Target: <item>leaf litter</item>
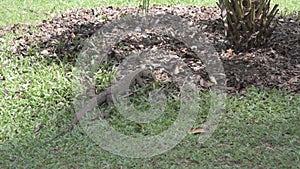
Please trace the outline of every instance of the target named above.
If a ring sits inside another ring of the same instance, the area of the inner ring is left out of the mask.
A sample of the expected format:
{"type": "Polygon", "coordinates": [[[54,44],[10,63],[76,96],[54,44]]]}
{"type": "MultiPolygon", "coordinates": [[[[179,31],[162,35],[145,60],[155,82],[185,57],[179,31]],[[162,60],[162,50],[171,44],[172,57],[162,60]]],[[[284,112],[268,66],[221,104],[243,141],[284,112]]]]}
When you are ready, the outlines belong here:
{"type": "MultiPolygon", "coordinates": [[[[227,88],[228,93],[234,93],[242,91],[249,86],[253,86],[270,89],[275,88],[281,89],[286,88],[293,93],[299,93],[300,89],[300,21],[294,14],[286,17],[276,17],[273,22],[276,26],[273,34],[266,46],[258,48],[242,53],[232,50],[225,38],[219,9],[214,7],[209,7],[189,6],[185,7],[173,6],[154,6],[149,9],[149,13],[160,14],[169,13],[179,16],[195,23],[206,37],[208,42],[212,44],[219,54],[222,61],[227,80],[227,88]]],[[[82,48],[82,42],[91,36],[104,25],[128,14],[137,14],[138,8],[133,7],[101,7],[103,8],[83,9],[74,9],[68,12],[47,20],[32,25],[22,24],[16,24],[12,26],[0,28],[0,40],[8,33],[14,33],[17,35],[11,42],[7,50],[13,53],[20,58],[30,55],[32,51],[36,51],[45,57],[51,59],[67,57],[69,63],[74,63],[75,60],[82,48]]],[[[184,59],[194,71],[199,78],[199,85],[203,88],[209,88],[211,85],[205,71],[205,66],[195,56],[192,50],[188,47],[181,43],[176,43],[170,44],[174,39],[155,34],[147,34],[147,37],[137,35],[121,40],[118,45],[122,44],[123,48],[114,48],[111,52],[111,58],[119,60],[133,52],[147,48],[160,47],[184,59]]]]}

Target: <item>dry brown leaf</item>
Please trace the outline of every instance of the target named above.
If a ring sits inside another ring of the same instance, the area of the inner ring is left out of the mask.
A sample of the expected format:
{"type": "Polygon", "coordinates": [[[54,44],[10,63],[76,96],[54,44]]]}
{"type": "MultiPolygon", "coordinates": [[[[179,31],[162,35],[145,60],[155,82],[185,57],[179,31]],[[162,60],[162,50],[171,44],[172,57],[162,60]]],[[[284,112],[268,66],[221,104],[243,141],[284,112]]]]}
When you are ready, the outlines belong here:
{"type": "Polygon", "coordinates": [[[199,128],[192,130],[187,133],[191,134],[196,134],[205,133],[206,131],[202,128],[199,128]]]}
{"type": "Polygon", "coordinates": [[[245,53],[245,55],[243,56],[247,57],[251,57],[252,56],[251,53],[245,53]]]}
{"type": "Polygon", "coordinates": [[[71,39],[75,39],[76,36],[72,31],[71,35],[71,39]]]}
{"type": "Polygon", "coordinates": [[[184,52],[187,52],[188,48],[184,48],[180,51],[184,52]]]}
{"type": "Polygon", "coordinates": [[[50,53],[46,50],[48,49],[43,49],[45,50],[41,51],[41,55],[49,55],[50,53]]]}
{"type": "Polygon", "coordinates": [[[228,49],[227,51],[226,49],[226,54],[229,56],[233,56],[233,54],[234,54],[232,49],[228,49]]]}
{"type": "Polygon", "coordinates": [[[36,128],[35,127],[34,132],[39,132],[44,126],[45,125],[41,124],[36,128]]]}

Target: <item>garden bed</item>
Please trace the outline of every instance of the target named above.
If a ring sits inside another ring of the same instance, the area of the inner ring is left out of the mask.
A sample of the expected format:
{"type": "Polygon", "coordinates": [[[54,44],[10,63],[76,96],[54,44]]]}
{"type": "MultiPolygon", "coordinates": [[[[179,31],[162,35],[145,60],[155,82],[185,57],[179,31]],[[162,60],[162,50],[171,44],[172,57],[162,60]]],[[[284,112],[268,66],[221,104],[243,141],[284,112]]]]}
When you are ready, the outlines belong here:
{"type": "MultiPolygon", "coordinates": [[[[268,44],[264,47],[257,49],[253,49],[245,53],[240,53],[230,50],[230,47],[224,37],[222,24],[218,8],[210,7],[177,7],[155,6],[149,9],[149,14],[157,14],[170,13],[195,22],[199,27],[207,38],[208,43],[211,43],[218,52],[223,64],[227,80],[227,88],[230,93],[242,90],[251,85],[264,88],[286,88],[293,92],[299,93],[300,89],[300,25],[300,21],[297,17],[292,15],[287,18],[277,17],[274,21],[276,28],[268,44]]],[[[53,58],[67,57],[72,63],[82,48],[82,42],[93,34],[104,25],[121,17],[127,14],[136,14],[138,8],[126,7],[105,7],[107,8],[83,9],[76,9],[63,14],[50,20],[44,20],[43,22],[32,25],[17,24],[11,27],[1,28],[6,32],[11,32],[19,34],[12,42],[9,50],[17,55],[21,58],[27,56],[31,51],[35,50],[46,57],[53,58]]],[[[133,51],[140,50],[139,46],[158,46],[163,49],[172,52],[181,57],[192,57],[183,51],[181,46],[171,48],[164,39],[157,43],[145,44],[139,39],[132,40],[128,39],[123,40],[123,45],[128,46],[123,50],[119,49],[116,55],[125,55],[133,51]]],[[[150,40],[157,37],[149,35],[150,40]]]]}

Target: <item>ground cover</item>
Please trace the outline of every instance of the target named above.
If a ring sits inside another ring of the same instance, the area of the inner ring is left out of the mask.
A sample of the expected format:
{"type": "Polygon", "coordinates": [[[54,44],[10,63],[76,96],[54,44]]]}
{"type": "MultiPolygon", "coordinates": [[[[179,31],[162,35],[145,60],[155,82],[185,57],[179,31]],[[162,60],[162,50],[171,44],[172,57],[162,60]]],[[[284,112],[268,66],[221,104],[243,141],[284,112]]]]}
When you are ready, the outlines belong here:
{"type": "MultiPolygon", "coordinates": [[[[74,111],[71,103],[72,99],[72,73],[74,58],[81,47],[79,42],[88,37],[104,24],[107,24],[123,13],[136,11],[136,8],[122,8],[110,7],[94,9],[76,9],[50,19],[31,25],[18,24],[1,28],[1,70],[0,74],[1,86],[1,94],[5,99],[1,99],[1,159],[0,165],[6,168],[14,167],[43,168],[95,168],[99,167],[108,168],[168,168],[172,167],[201,168],[295,168],[299,162],[299,101],[299,43],[299,21],[296,14],[288,17],[279,17],[274,21],[278,25],[268,47],[264,49],[255,49],[246,53],[237,53],[228,51],[222,31],[217,9],[205,7],[192,7],[188,9],[200,15],[191,16],[185,7],[164,7],[158,6],[150,9],[150,12],[168,10],[174,14],[189,18],[196,22],[220,54],[228,80],[228,92],[230,96],[226,102],[226,109],[221,122],[211,138],[203,144],[198,143],[199,135],[189,135],[182,142],[169,152],[147,159],[131,159],[118,156],[97,148],[94,142],[87,137],[79,126],[51,144],[44,144],[46,140],[56,134],[71,121],[74,111]]],[[[122,132],[141,133],[141,128],[118,119],[112,122],[114,126],[122,128],[129,127],[122,132]]],[[[136,49],[140,43],[138,39],[124,41],[123,49],[128,45],[133,45],[130,50],[115,50],[121,55],[136,49]]],[[[163,39],[160,43],[162,48],[169,50],[182,57],[189,56],[182,51],[180,46],[172,49],[163,39]]],[[[146,133],[159,131],[161,126],[166,126],[171,122],[166,119],[158,125],[148,126],[146,133]]],[[[201,101],[203,112],[208,112],[209,102],[204,98],[210,95],[204,95],[201,101]]],[[[29,21],[36,22],[35,18],[29,21]]],[[[73,3],[80,6],[78,2],[73,3]]],[[[289,5],[295,2],[284,4],[289,5]]]]}

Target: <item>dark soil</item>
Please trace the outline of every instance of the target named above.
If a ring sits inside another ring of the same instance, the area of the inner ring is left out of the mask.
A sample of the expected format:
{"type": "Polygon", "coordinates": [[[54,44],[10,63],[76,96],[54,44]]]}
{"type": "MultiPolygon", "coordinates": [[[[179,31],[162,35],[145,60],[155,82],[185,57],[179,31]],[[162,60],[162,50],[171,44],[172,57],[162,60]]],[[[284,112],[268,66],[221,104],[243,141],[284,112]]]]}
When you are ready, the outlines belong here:
{"type": "MultiPolygon", "coordinates": [[[[264,47],[241,53],[230,50],[230,45],[228,45],[224,37],[223,28],[218,8],[206,7],[180,7],[156,6],[150,9],[149,13],[170,13],[192,21],[197,24],[207,38],[209,43],[212,43],[219,54],[223,64],[227,79],[227,83],[228,91],[233,92],[240,91],[249,86],[253,86],[270,89],[275,88],[281,89],[285,88],[294,93],[300,93],[300,21],[296,16],[282,17],[276,17],[273,23],[276,27],[268,45],[264,47]]],[[[119,7],[105,7],[107,8],[87,9],[76,9],[56,17],[50,20],[45,20],[40,23],[32,25],[17,24],[10,27],[0,28],[0,38],[9,32],[18,34],[18,37],[12,41],[9,50],[21,59],[32,52],[36,51],[53,61],[57,58],[67,58],[67,62],[73,63],[82,48],[82,43],[80,43],[92,35],[105,24],[110,22],[126,14],[133,14],[137,12],[137,8],[119,7]]],[[[134,50],[139,50],[147,47],[156,45],[184,58],[189,58],[189,62],[193,60],[193,53],[186,50],[184,46],[169,46],[167,38],[159,38],[158,35],[149,35],[150,43],[138,38],[134,40],[126,39],[121,42],[126,47],[122,49],[112,49],[112,57],[122,57],[134,50]]],[[[203,73],[199,73],[203,79],[207,79],[203,73]]]]}

